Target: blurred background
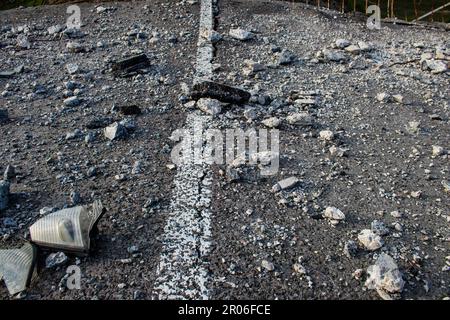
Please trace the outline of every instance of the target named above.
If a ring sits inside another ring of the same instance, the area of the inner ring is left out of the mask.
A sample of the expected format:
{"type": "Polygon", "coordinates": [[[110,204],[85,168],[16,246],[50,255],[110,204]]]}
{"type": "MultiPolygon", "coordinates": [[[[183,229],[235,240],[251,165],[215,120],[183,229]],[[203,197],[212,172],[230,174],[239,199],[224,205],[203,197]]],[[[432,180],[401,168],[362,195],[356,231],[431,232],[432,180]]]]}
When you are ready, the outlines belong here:
{"type": "MultiPolygon", "coordinates": [[[[342,12],[359,12],[366,13],[366,6],[375,5],[380,6],[383,18],[395,18],[407,21],[412,21],[445,5],[450,4],[449,0],[286,0],[292,2],[301,2],[317,6],[338,10],[342,12]]],[[[34,6],[46,4],[70,3],[85,2],[102,2],[99,0],[88,0],[84,1],[80,0],[76,1],[72,0],[0,0],[0,10],[10,9],[21,6],[34,6]]],[[[429,21],[450,23],[450,5],[420,20],[429,21]]]]}

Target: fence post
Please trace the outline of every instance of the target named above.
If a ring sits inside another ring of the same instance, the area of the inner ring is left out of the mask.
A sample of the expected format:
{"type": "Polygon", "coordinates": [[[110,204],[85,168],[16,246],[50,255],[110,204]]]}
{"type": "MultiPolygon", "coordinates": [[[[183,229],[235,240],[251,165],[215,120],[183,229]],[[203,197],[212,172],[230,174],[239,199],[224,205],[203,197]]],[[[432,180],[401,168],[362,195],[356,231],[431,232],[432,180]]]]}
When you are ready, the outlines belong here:
{"type": "Polygon", "coordinates": [[[433,23],[434,21],[434,14],[435,6],[435,2],[436,1],[432,0],[432,14],[431,17],[433,23]]]}
{"type": "Polygon", "coordinates": [[[395,0],[391,0],[391,18],[395,18],[394,8],[394,4],[395,0]]]}
{"type": "Polygon", "coordinates": [[[413,2],[414,8],[415,18],[417,21],[418,15],[416,0],[414,0],[413,2]]]}

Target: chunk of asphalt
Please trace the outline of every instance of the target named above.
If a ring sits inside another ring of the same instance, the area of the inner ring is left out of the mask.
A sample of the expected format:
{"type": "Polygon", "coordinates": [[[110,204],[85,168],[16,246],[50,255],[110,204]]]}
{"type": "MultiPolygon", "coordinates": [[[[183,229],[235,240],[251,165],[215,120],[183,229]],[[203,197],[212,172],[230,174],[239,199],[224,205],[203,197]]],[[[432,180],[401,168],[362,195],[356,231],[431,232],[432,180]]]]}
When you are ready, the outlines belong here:
{"type": "Polygon", "coordinates": [[[195,100],[202,98],[211,98],[216,99],[222,102],[241,104],[248,102],[251,96],[249,92],[238,88],[215,82],[206,80],[194,84],[191,94],[192,98],[195,100]]]}
{"type": "Polygon", "coordinates": [[[37,251],[36,247],[29,243],[25,243],[20,249],[14,249],[0,250],[0,280],[3,280],[10,294],[14,295],[23,291],[27,288],[31,281],[36,264],[36,259],[37,251]]]}
{"type": "Polygon", "coordinates": [[[0,123],[3,122],[7,122],[9,119],[9,115],[7,110],[5,109],[0,109],[0,123]]]}
{"type": "Polygon", "coordinates": [[[10,191],[10,184],[9,182],[4,180],[0,180],[0,210],[3,210],[7,208],[8,204],[9,195],[10,191]]]}
{"type": "Polygon", "coordinates": [[[134,56],[125,58],[121,60],[115,61],[112,64],[112,71],[114,75],[121,77],[129,77],[134,75],[143,69],[150,67],[150,61],[148,57],[144,54],[134,56]]]}
{"type": "Polygon", "coordinates": [[[140,115],[142,112],[139,106],[135,105],[129,105],[125,106],[119,106],[118,109],[123,115],[140,115]]]}
{"type": "Polygon", "coordinates": [[[85,125],[85,128],[88,129],[102,129],[106,127],[115,121],[111,118],[107,118],[109,117],[103,118],[99,117],[88,121],[85,125]]]}
{"type": "Polygon", "coordinates": [[[98,221],[106,211],[101,202],[97,200],[90,206],[78,206],[61,210],[50,214],[42,218],[33,224],[30,228],[30,233],[32,242],[41,247],[85,254],[90,253],[91,237],[97,230],[96,226],[98,221]]]}

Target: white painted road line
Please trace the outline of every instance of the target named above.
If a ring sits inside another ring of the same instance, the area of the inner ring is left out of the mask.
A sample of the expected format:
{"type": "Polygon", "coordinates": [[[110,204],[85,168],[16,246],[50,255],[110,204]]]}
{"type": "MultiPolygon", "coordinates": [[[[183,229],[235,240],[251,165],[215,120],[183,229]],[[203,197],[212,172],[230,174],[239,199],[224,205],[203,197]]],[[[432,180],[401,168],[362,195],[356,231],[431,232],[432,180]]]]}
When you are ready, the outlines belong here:
{"type": "Polygon", "coordinates": [[[198,82],[203,79],[208,79],[209,81],[212,77],[212,62],[214,55],[214,49],[212,43],[208,37],[214,29],[214,8],[216,5],[217,0],[202,0],[201,2],[199,28],[199,36],[197,44],[197,52],[196,71],[194,79],[194,83],[198,82]]]}
{"type": "MultiPolygon", "coordinates": [[[[174,188],[166,225],[162,237],[162,249],[154,289],[155,296],[159,299],[209,299],[208,281],[210,281],[208,255],[210,251],[211,229],[211,211],[210,213],[212,175],[209,164],[203,163],[198,164],[190,163],[185,163],[178,166],[176,175],[174,179],[174,188]]],[[[211,79],[212,73],[213,46],[206,36],[214,29],[214,6],[216,0],[201,0],[199,40],[197,44],[196,71],[194,79],[194,83],[204,79],[211,79]]],[[[185,129],[192,132],[201,125],[206,130],[209,126],[208,117],[203,117],[192,111],[187,117],[185,129]]]]}

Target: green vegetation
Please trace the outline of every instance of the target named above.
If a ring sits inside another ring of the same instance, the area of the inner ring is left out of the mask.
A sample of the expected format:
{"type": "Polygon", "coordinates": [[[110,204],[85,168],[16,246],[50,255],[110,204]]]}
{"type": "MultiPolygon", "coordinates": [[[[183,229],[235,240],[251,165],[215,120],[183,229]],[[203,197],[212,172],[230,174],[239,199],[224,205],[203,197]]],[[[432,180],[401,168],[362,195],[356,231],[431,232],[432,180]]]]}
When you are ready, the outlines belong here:
{"type": "MultiPolygon", "coordinates": [[[[449,2],[450,0],[393,0],[394,7],[393,5],[394,16],[400,19],[411,21],[449,2]]],[[[427,18],[424,20],[442,22],[450,22],[450,6],[449,6],[427,18]]],[[[387,0],[369,0],[368,3],[370,5],[379,3],[383,17],[387,17],[388,13],[387,0]]],[[[365,12],[365,0],[356,0],[356,11],[365,12]]],[[[345,0],[346,4],[346,11],[353,11],[353,4],[354,0],[345,0]]]]}
{"type": "MultiPolygon", "coordinates": [[[[450,0],[367,0],[367,5],[380,5],[382,17],[388,17],[388,2],[393,3],[393,12],[395,17],[404,20],[411,21],[449,2],[450,0]]],[[[319,2],[321,6],[323,6],[341,10],[343,3],[346,12],[351,12],[355,9],[360,12],[365,12],[366,4],[366,0],[292,0],[298,2],[306,2],[310,4],[316,4],[319,2]]],[[[425,20],[432,21],[445,22],[450,23],[450,7],[448,7],[426,18],[425,20]]]]}
{"type": "Polygon", "coordinates": [[[4,10],[13,8],[21,6],[27,7],[32,6],[36,6],[41,5],[45,3],[45,0],[4,0],[0,1],[0,10],[4,10]]]}

